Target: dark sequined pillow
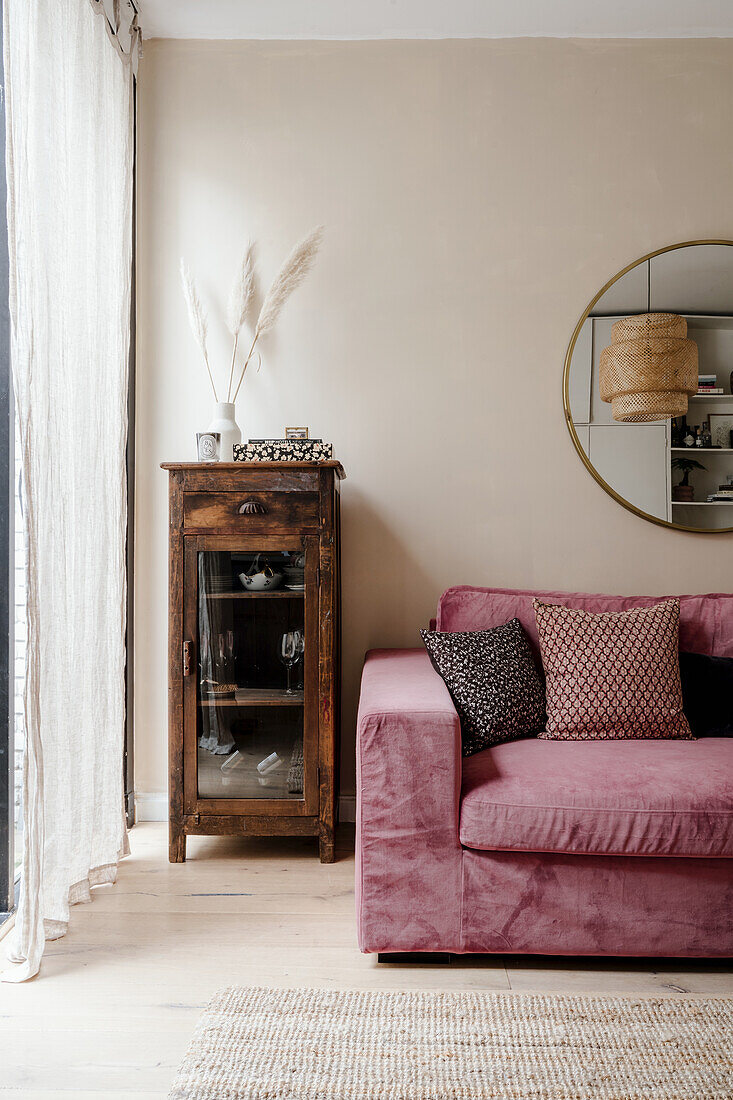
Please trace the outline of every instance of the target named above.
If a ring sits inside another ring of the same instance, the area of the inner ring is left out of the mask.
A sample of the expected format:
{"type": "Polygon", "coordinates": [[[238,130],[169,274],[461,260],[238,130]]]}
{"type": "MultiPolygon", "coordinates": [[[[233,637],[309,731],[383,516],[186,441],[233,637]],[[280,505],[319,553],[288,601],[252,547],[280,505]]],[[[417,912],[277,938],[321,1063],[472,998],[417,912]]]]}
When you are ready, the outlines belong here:
{"type": "Polygon", "coordinates": [[[514,618],[504,625],[483,631],[457,632],[434,632],[421,630],[421,636],[434,666],[446,684],[461,720],[463,755],[469,756],[487,747],[539,732],[544,728],[545,708],[544,688],[526,635],[518,619],[514,618]]]}

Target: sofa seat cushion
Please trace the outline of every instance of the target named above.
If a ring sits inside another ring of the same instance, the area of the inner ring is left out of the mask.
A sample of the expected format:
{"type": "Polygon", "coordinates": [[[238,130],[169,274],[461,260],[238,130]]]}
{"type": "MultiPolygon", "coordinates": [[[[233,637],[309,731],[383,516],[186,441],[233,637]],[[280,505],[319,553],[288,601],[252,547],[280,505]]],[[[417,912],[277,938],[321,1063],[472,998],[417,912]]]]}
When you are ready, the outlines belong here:
{"type": "Polygon", "coordinates": [[[460,842],[466,847],[490,851],[515,851],[618,855],[716,857],[733,857],[733,740],[726,738],[703,738],[696,741],[620,741],[554,742],[532,739],[503,744],[485,750],[464,761],[460,815],[460,842]]]}

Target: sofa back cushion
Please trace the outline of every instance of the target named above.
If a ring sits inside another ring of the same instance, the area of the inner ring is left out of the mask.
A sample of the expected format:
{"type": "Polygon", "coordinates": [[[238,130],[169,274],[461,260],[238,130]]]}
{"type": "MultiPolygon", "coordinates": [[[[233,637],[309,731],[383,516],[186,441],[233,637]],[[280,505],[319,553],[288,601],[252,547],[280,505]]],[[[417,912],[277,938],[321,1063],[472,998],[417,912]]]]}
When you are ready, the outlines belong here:
{"type": "MultiPolygon", "coordinates": [[[[518,618],[539,656],[538,635],[532,599],[538,598],[545,603],[555,603],[592,612],[614,612],[655,605],[665,597],[633,596],[629,597],[559,592],[456,586],[446,590],[439,600],[436,628],[441,631],[485,630],[504,623],[513,618],[518,618]]],[[[709,594],[705,595],[684,595],[680,597],[680,626],[679,643],[682,650],[724,657],[733,657],[733,594],[709,594]]]]}

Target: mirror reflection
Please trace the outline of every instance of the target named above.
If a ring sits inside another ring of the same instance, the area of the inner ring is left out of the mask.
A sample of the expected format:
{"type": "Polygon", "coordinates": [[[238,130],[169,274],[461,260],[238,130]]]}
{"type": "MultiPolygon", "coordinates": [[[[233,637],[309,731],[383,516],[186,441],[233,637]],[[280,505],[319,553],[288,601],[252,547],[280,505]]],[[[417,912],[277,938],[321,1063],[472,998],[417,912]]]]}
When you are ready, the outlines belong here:
{"type": "Polygon", "coordinates": [[[573,439],[591,473],[627,507],[658,523],[700,531],[733,530],[733,242],[703,242],[671,248],[642,260],[611,283],[586,314],[568,353],[565,371],[565,412],[573,439]]]}

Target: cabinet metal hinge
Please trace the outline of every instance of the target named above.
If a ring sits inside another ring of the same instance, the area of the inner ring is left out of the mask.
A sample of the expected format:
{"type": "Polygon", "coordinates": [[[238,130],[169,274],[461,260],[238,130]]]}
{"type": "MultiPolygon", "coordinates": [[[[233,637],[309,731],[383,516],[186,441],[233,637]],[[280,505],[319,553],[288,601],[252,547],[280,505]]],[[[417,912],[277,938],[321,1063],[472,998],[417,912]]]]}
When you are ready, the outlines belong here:
{"type": "Polygon", "coordinates": [[[193,667],[193,643],[189,639],[183,642],[182,657],[182,668],[183,676],[186,677],[192,675],[193,667]]]}
{"type": "Polygon", "coordinates": [[[201,813],[197,812],[193,815],[194,824],[196,825],[200,825],[200,814],[201,813]]]}

